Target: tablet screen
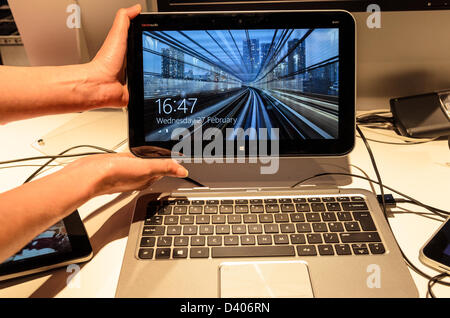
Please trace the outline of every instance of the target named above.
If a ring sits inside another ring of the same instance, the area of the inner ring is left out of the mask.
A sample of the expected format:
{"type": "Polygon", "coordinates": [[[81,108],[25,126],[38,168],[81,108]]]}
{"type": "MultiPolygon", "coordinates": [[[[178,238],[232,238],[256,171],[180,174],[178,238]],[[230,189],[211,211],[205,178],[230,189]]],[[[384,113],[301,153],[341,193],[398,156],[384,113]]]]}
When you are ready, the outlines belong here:
{"type": "Polygon", "coordinates": [[[276,155],[283,156],[314,155],[342,155],[349,152],[354,144],[355,62],[355,39],[354,20],[347,12],[285,12],[165,14],[141,14],[131,22],[128,41],[127,69],[130,100],[128,105],[130,150],[140,157],[155,157],[162,154],[182,154],[186,157],[202,158],[243,156],[248,157],[265,153],[265,147],[276,150],[276,155]]]}
{"type": "Polygon", "coordinates": [[[339,134],[338,124],[339,98],[339,28],[304,28],[300,29],[258,29],[143,31],[142,40],[145,141],[149,142],[173,140],[176,129],[187,129],[195,140],[203,135],[193,133],[197,126],[204,131],[209,128],[216,128],[229,140],[237,139],[238,129],[244,130],[247,139],[277,139],[289,141],[309,139],[336,139],[339,134]],[[277,134],[271,134],[273,128],[278,130],[277,134]]]}
{"type": "Polygon", "coordinates": [[[14,262],[31,258],[50,254],[61,253],[66,253],[71,252],[72,249],[67,231],[64,223],[61,221],[59,222],[42,233],[35,238],[20,251],[13,256],[7,259],[4,263],[14,262]]]}

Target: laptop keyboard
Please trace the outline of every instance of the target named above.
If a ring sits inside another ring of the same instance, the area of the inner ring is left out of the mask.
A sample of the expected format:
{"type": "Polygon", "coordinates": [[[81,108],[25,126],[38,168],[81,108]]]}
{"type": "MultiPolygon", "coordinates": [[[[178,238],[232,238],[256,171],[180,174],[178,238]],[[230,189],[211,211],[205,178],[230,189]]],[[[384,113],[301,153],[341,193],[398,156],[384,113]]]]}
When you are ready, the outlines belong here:
{"type": "Polygon", "coordinates": [[[228,258],[233,257],[323,256],[385,254],[385,249],[364,199],[359,196],[327,196],[325,197],[296,197],[256,199],[194,200],[176,199],[149,202],[147,213],[140,241],[138,255],[140,259],[228,258]]]}

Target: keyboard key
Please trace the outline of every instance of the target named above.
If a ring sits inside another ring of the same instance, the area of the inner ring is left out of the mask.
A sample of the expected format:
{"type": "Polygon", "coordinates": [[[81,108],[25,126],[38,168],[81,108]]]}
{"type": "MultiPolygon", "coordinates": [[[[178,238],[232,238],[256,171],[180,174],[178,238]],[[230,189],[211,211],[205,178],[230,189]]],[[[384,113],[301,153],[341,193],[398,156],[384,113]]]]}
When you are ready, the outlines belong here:
{"type": "Polygon", "coordinates": [[[221,205],[219,209],[221,214],[232,214],[233,212],[233,206],[231,205],[221,205]]]}
{"type": "Polygon", "coordinates": [[[326,203],[326,207],[328,211],[341,211],[341,208],[340,203],[334,202],[336,203],[326,203]]]}
{"type": "Polygon", "coordinates": [[[172,242],[173,238],[171,237],[166,237],[160,236],[162,237],[158,237],[157,246],[160,247],[168,247],[172,245],[172,242]]]}
{"type": "Polygon", "coordinates": [[[308,212],[310,211],[310,207],[308,203],[300,203],[295,205],[297,213],[298,212],[308,212]]]}
{"type": "Polygon", "coordinates": [[[356,255],[365,255],[369,254],[369,251],[366,244],[352,244],[353,253],[356,255]]]}
{"type": "Polygon", "coordinates": [[[228,246],[237,245],[239,244],[239,237],[237,236],[225,236],[224,239],[224,245],[228,246]]]}
{"type": "Polygon", "coordinates": [[[313,212],[322,212],[326,211],[325,205],[322,203],[311,203],[311,208],[313,212]]]}
{"type": "Polygon", "coordinates": [[[239,205],[243,205],[244,203],[244,205],[248,204],[248,200],[246,199],[237,199],[236,201],[235,199],[235,204],[239,205]]]}
{"type": "Polygon", "coordinates": [[[180,226],[168,226],[167,229],[167,235],[180,235],[181,233],[182,227],[180,226]]]}
{"type": "Polygon", "coordinates": [[[282,204],[287,203],[291,203],[292,201],[292,199],[290,198],[281,198],[277,200],[280,201],[278,202],[282,204]]]}
{"type": "Polygon", "coordinates": [[[194,236],[192,237],[191,238],[191,245],[194,246],[204,246],[205,244],[205,240],[206,242],[205,236],[194,236]]]}
{"type": "Polygon", "coordinates": [[[218,212],[218,206],[217,206],[208,205],[204,207],[204,213],[207,214],[217,214],[218,212]]]}
{"type": "Polygon", "coordinates": [[[246,205],[236,205],[235,208],[235,213],[248,213],[248,206],[246,205]]]}
{"type": "Polygon", "coordinates": [[[205,203],[205,201],[203,200],[192,200],[191,203],[193,205],[204,205],[205,203]]]}
{"type": "Polygon", "coordinates": [[[293,198],[293,202],[296,203],[302,203],[306,202],[306,198],[293,198]]]}
{"type": "Polygon", "coordinates": [[[319,222],[321,221],[320,214],[318,213],[307,213],[306,216],[306,220],[309,222],[319,222]]]}
{"type": "Polygon", "coordinates": [[[305,218],[304,213],[292,213],[288,216],[290,216],[291,222],[305,222],[305,218]]]}
{"type": "Polygon", "coordinates": [[[287,235],[279,234],[278,235],[274,235],[274,242],[276,245],[285,244],[289,244],[289,237],[287,235]]]}
{"type": "Polygon", "coordinates": [[[342,223],[338,222],[331,222],[333,223],[328,223],[328,225],[330,232],[342,232],[344,231],[344,227],[343,227],[342,223]]]}
{"type": "Polygon", "coordinates": [[[278,224],[265,224],[264,226],[264,230],[266,234],[276,233],[280,233],[279,232],[278,224]]]}
{"type": "Polygon", "coordinates": [[[138,255],[140,259],[152,259],[153,257],[154,250],[151,248],[141,248],[139,251],[138,255]]]}
{"type": "Polygon", "coordinates": [[[289,215],[287,214],[276,214],[275,217],[275,222],[278,223],[284,223],[289,222],[289,215]]]}
{"type": "Polygon", "coordinates": [[[264,199],[264,203],[269,204],[274,204],[278,203],[277,199],[264,199]]]}
{"type": "Polygon", "coordinates": [[[353,221],[352,216],[350,212],[337,212],[337,216],[339,221],[353,221]]]}
{"type": "Polygon", "coordinates": [[[281,233],[295,233],[295,228],[294,224],[280,224],[280,229],[281,233]]]}
{"type": "Polygon", "coordinates": [[[189,242],[189,237],[181,236],[179,236],[174,238],[174,246],[188,246],[189,242]]]}
{"type": "Polygon", "coordinates": [[[196,217],[196,224],[209,224],[210,222],[210,216],[208,215],[199,215],[197,216],[196,217]]]}
{"type": "Polygon", "coordinates": [[[157,248],[155,258],[158,259],[168,259],[170,258],[171,250],[170,248],[157,248]]]}
{"type": "Polygon", "coordinates": [[[175,259],[176,258],[187,258],[188,252],[188,248],[174,248],[172,257],[175,259]]]}
{"type": "Polygon", "coordinates": [[[243,218],[244,223],[248,224],[249,223],[257,223],[258,219],[256,215],[251,215],[252,214],[248,215],[244,215],[243,218]]]}
{"type": "Polygon", "coordinates": [[[353,211],[368,210],[368,208],[365,202],[352,202],[348,203],[346,202],[341,204],[344,211],[353,211]]]}
{"type": "Polygon", "coordinates": [[[360,224],[363,231],[376,231],[376,228],[371,216],[369,212],[352,212],[354,220],[359,221],[360,224]]]}
{"type": "Polygon", "coordinates": [[[295,206],[293,204],[289,203],[284,203],[286,204],[281,204],[281,211],[284,212],[295,212],[295,206]]]}
{"type": "Polygon", "coordinates": [[[154,247],[155,245],[156,240],[155,237],[144,237],[141,239],[140,246],[141,247],[154,247]]]}
{"type": "Polygon", "coordinates": [[[328,230],[326,223],[313,223],[312,226],[314,232],[327,232],[328,230]]]}
{"type": "Polygon", "coordinates": [[[194,225],[187,225],[183,227],[183,235],[196,235],[198,231],[198,227],[194,225]]]}
{"type": "Polygon", "coordinates": [[[216,228],[216,234],[230,234],[230,225],[217,225],[216,228]]]}
{"type": "Polygon", "coordinates": [[[300,233],[305,233],[313,231],[311,229],[311,225],[308,223],[297,223],[296,226],[297,232],[300,233]]]}
{"type": "Polygon", "coordinates": [[[359,196],[352,196],[351,199],[351,201],[364,201],[364,198],[359,196]]]}
{"type": "Polygon", "coordinates": [[[323,238],[325,242],[326,243],[339,243],[339,238],[337,234],[335,233],[325,233],[323,234],[323,238]]]}
{"type": "Polygon", "coordinates": [[[313,245],[297,245],[297,252],[299,256],[316,256],[317,254],[316,247],[313,245]]]}
{"type": "Polygon", "coordinates": [[[325,202],[334,202],[337,200],[333,197],[322,197],[322,201],[325,202]]]}
{"type": "Polygon", "coordinates": [[[361,230],[359,226],[359,223],[357,222],[344,222],[345,229],[350,232],[350,231],[357,232],[361,230]]]}
{"type": "Polygon", "coordinates": [[[176,199],[175,201],[177,205],[190,205],[190,201],[186,199],[176,199]]]}
{"type": "Polygon", "coordinates": [[[144,226],[143,232],[142,235],[145,236],[155,236],[164,235],[165,233],[165,227],[163,226],[144,226]]]}
{"type": "Polygon", "coordinates": [[[294,244],[305,244],[306,242],[305,235],[303,234],[292,234],[290,235],[291,243],[294,244]]]}
{"type": "Polygon", "coordinates": [[[215,224],[225,224],[226,222],[226,216],[224,215],[213,215],[212,218],[212,223],[215,224]]]}
{"type": "Polygon", "coordinates": [[[172,212],[172,206],[168,205],[163,206],[159,207],[156,213],[156,214],[161,215],[170,215],[172,212]]]}
{"type": "Polygon", "coordinates": [[[367,245],[369,245],[369,248],[372,254],[383,254],[385,253],[385,249],[382,243],[371,243],[367,245]]]}
{"type": "Polygon", "coordinates": [[[318,246],[319,254],[323,256],[330,255],[334,255],[334,251],[332,245],[320,245],[318,246]]]}
{"type": "Polygon", "coordinates": [[[280,211],[279,208],[278,204],[267,204],[265,207],[266,213],[278,213],[280,211]]]}
{"type": "Polygon", "coordinates": [[[248,233],[251,234],[262,234],[263,232],[263,228],[261,224],[257,224],[253,225],[248,225],[248,233]]]}
{"type": "Polygon", "coordinates": [[[258,235],[257,238],[258,244],[261,245],[272,245],[272,236],[270,235],[258,235]]]}
{"type": "Polygon", "coordinates": [[[347,244],[335,244],[334,246],[337,254],[340,255],[350,255],[352,254],[350,246],[347,244]]]}
{"type": "Polygon", "coordinates": [[[184,215],[182,216],[181,216],[180,220],[180,224],[185,225],[189,225],[194,224],[195,219],[193,215],[184,215]]]}
{"type": "Polygon", "coordinates": [[[350,198],[348,197],[339,197],[338,196],[337,201],[341,202],[345,202],[350,201],[350,198]]]}
{"type": "Polygon", "coordinates": [[[321,234],[307,234],[306,237],[308,241],[309,244],[316,244],[323,243],[321,234]]]}
{"type": "Polygon", "coordinates": [[[264,257],[291,256],[295,256],[295,249],[291,246],[241,246],[237,247],[216,247],[212,248],[212,258],[239,257],[264,257]]]}
{"type": "Polygon", "coordinates": [[[250,212],[253,213],[262,213],[264,212],[264,208],[263,205],[250,205],[250,212]]]}
{"type": "Polygon", "coordinates": [[[179,216],[173,216],[169,215],[171,216],[165,216],[164,219],[164,224],[167,225],[177,225],[179,220],[179,216]]]}
{"type": "Polygon", "coordinates": [[[190,253],[190,257],[193,258],[208,258],[209,256],[209,248],[204,248],[198,247],[200,248],[195,247],[197,248],[191,248],[190,253]]]}
{"type": "Polygon", "coordinates": [[[238,224],[242,223],[242,216],[240,215],[228,215],[227,220],[228,218],[228,223],[231,224],[238,224]]]}
{"type": "Polygon", "coordinates": [[[214,226],[212,225],[201,225],[199,228],[199,234],[202,235],[210,235],[214,234],[214,226]]]}
{"type": "Polygon", "coordinates": [[[173,209],[173,214],[175,215],[186,214],[187,212],[187,206],[175,206],[173,209]]]}
{"type": "Polygon", "coordinates": [[[221,246],[222,244],[222,236],[208,236],[207,241],[208,246],[221,246]]]}
{"type": "Polygon", "coordinates": [[[230,199],[224,199],[226,200],[221,200],[221,201],[220,203],[224,205],[232,205],[234,204],[234,200],[230,199]]]}
{"type": "Polygon", "coordinates": [[[353,243],[362,242],[360,243],[367,242],[381,242],[381,240],[377,232],[362,232],[358,233],[357,232],[353,233],[340,233],[341,241],[341,242],[346,243],[353,243]]]}
{"type": "Polygon", "coordinates": [[[232,233],[235,234],[246,234],[246,225],[232,225],[232,233]]]}
{"type": "Polygon", "coordinates": [[[326,213],[321,213],[322,220],[326,222],[330,222],[337,221],[336,214],[332,212],[324,212],[326,213]]]}
{"type": "Polygon", "coordinates": [[[145,221],[145,225],[162,225],[163,220],[163,216],[156,215],[150,218],[147,218],[145,221]]]}
{"type": "Polygon", "coordinates": [[[307,202],[321,202],[321,198],[315,197],[311,198],[306,199],[309,201],[307,202]]]}
{"type": "Polygon", "coordinates": [[[202,214],[203,210],[203,206],[190,206],[189,209],[189,214],[202,214]]]}
{"type": "Polygon", "coordinates": [[[241,241],[241,245],[255,245],[256,243],[256,239],[254,235],[245,235],[240,237],[241,241]]]}
{"type": "Polygon", "coordinates": [[[250,202],[250,204],[259,204],[263,203],[263,200],[261,199],[251,199],[250,202]]]}
{"type": "Polygon", "coordinates": [[[263,214],[259,215],[259,222],[262,223],[272,223],[274,222],[273,215],[269,214],[263,214]]]}
{"type": "Polygon", "coordinates": [[[219,200],[207,200],[206,203],[208,205],[217,205],[219,204],[219,200]]]}

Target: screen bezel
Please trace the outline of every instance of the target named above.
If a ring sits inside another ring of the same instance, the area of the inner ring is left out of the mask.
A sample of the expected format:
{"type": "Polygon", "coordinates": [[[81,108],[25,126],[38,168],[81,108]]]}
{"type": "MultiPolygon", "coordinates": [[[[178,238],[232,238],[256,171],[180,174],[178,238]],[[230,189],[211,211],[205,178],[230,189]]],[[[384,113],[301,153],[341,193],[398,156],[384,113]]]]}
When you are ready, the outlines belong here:
{"type": "Polygon", "coordinates": [[[445,254],[444,251],[450,243],[450,219],[448,219],[439,229],[428,242],[423,248],[422,251],[423,255],[431,260],[444,265],[448,268],[450,268],[450,256],[445,254]]]}
{"type": "MultiPolygon", "coordinates": [[[[318,139],[283,141],[279,147],[279,157],[320,156],[339,156],[347,154],[353,149],[355,140],[355,22],[351,14],[345,11],[286,11],[266,12],[261,11],[257,12],[158,13],[149,13],[141,14],[131,21],[128,39],[127,70],[129,95],[128,114],[129,140],[130,151],[138,157],[155,157],[152,148],[163,149],[169,154],[173,146],[177,141],[157,142],[146,142],[145,139],[143,101],[144,103],[143,84],[142,30],[195,30],[205,29],[205,24],[210,29],[233,29],[244,28],[248,29],[289,28],[339,28],[339,76],[340,80],[338,138],[334,139],[318,139]]],[[[160,152],[156,157],[171,157],[160,152]]],[[[246,151],[242,156],[250,157],[246,151]]],[[[210,142],[204,140],[204,145],[210,142]]],[[[238,149],[233,152],[238,155],[238,149]]]]}
{"type": "Polygon", "coordinates": [[[0,263],[0,277],[47,267],[57,264],[65,263],[72,260],[76,260],[85,258],[92,254],[92,248],[85,228],[77,210],[62,220],[67,231],[67,232],[71,246],[71,251],[60,253],[54,253],[36,256],[6,263],[0,263]]]}

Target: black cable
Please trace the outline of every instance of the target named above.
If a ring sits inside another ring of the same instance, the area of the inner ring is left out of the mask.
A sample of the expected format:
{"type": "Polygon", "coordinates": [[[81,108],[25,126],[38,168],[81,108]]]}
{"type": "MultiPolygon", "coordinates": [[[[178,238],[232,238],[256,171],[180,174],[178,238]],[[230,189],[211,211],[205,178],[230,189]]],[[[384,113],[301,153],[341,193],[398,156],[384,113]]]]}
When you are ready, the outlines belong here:
{"type": "Polygon", "coordinates": [[[45,156],[41,156],[31,157],[16,159],[6,161],[2,161],[1,160],[0,165],[13,163],[27,161],[38,160],[54,158],[54,159],[63,158],[67,158],[83,156],[99,154],[103,154],[105,152],[88,152],[84,153],[80,153],[68,155],[56,155],[50,156],[52,155],[45,156]]]}
{"type": "MultiPolygon", "coordinates": [[[[92,148],[103,151],[103,152],[108,153],[116,153],[115,151],[101,147],[92,145],[79,145],[67,149],[58,154],[58,156],[61,156],[70,151],[74,149],[87,147],[88,148],[92,148]]],[[[24,183],[26,183],[30,181],[41,171],[52,162],[57,159],[59,158],[57,157],[53,157],[39,168],[24,181],[24,183]]]]}
{"type": "Polygon", "coordinates": [[[433,293],[432,288],[436,283],[441,284],[445,286],[450,286],[450,282],[443,282],[442,279],[443,279],[450,276],[446,273],[441,273],[431,278],[428,283],[428,293],[432,298],[436,298],[435,294],[433,293]]]}
{"type": "Polygon", "coordinates": [[[383,212],[385,216],[386,220],[388,218],[387,214],[385,198],[384,194],[384,190],[380,174],[376,163],[375,158],[369,144],[361,130],[358,125],[356,125],[356,129],[363,141],[369,154],[373,167],[379,183],[381,195],[382,195],[382,204],[383,212]]]}

